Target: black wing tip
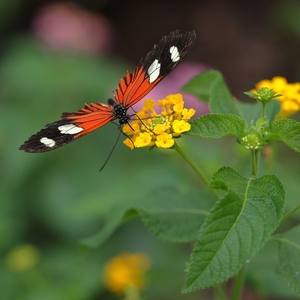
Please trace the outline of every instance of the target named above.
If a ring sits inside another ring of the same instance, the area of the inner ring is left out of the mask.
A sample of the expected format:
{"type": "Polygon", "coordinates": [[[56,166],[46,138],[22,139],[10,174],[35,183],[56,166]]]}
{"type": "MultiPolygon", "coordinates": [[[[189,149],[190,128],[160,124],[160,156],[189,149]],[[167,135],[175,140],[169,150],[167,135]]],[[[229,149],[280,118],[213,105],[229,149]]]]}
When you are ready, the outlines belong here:
{"type": "MultiPolygon", "coordinates": [[[[32,135],[32,137],[23,143],[18,149],[22,151],[24,151],[28,153],[40,153],[47,152],[53,150],[53,148],[48,147],[44,147],[46,146],[39,142],[38,143],[39,138],[33,137],[32,135]]],[[[55,150],[56,148],[56,147],[54,148],[55,150]]]]}
{"type": "MultiPolygon", "coordinates": [[[[184,33],[180,33],[180,29],[177,29],[162,37],[158,44],[154,44],[153,48],[150,52],[149,51],[145,57],[141,58],[140,63],[138,68],[141,66],[145,66],[149,60],[149,59],[155,52],[162,48],[162,46],[169,42],[174,44],[174,45],[178,44],[178,43],[182,45],[183,50],[182,52],[184,57],[186,53],[187,53],[189,48],[192,47],[196,39],[196,34],[195,30],[187,31],[184,33]]],[[[152,59],[150,59],[150,60],[152,64],[152,59]]]]}
{"type": "Polygon", "coordinates": [[[26,152],[27,152],[26,142],[24,143],[17,149],[22,150],[26,152]]]}
{"type": "Polygon", "coordinates": [[[185,33],[181,33],[180,30],[181,29],[177,29],[173,31],[168,35],[164,36],[163,39],[169,39],[170,37],[175,38],[181,38],[189,40],[192,42],[194,42],[196,38],[196,34],[195,30],[187,31],[185,33]]]}

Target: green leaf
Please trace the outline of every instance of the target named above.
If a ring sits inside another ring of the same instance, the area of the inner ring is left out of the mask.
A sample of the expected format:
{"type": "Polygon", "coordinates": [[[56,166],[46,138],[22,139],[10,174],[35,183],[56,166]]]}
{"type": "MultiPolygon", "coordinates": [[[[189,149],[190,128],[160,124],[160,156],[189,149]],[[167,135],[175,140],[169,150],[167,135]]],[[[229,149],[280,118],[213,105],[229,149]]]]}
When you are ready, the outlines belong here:
{"type": "Polygon", "coordinates": [[[269,137],[270,142],[271,141],[281,141],[285,143],[286,145],[292,149],[297,152],[300,152],[300,123],[294,120],[290,119],[284,119],[286,118],[275,121],[270,124],[272,125],[271,129],[272,131],[269,137]]]}
{"type": "Polygon", "coordinates": [[[281,104],[280,102],[276,100],[273,100],[267,104],[266,115],[270,121],[272,121],[277,117],[281,110],[281,104]]]}
{"type": "Polygon", "coordinates": [[[234,101],[233,97],[229,91],[227,86],[225,82],[224,81],[223,77],[220,72],[220,76],[216,78],[216,80],[212,83],[210,96],[209,107],[210,105],[210,110],[212,113],[229,114],[233,114],[239,116],[239,112],[237,108],[236,101],[234,101]]]}
{"type": "Polygon", "coordinates": [[[251,179],[247,179],[243,177],[231,168],[225,167],[219,170],[213,177],[210,186],[211,188],[224,190],[228,192],[226,196],[216,204],[200,230],[199,237],[194,247],[188,266],[188,276],[184,287],[183,292],[190,292],[220,284],[237,273],[244,264],[261,248],[278,225],[283,215],[284,201],[285,194],[282,186],[278,179],[272,175],[267,175],[255,180],[251,179]]]}
{"type": "Polygon", "coordinates": [[[182,88],[183,91],[194,95],[205,102],[209,102],[210,109],[212,113],[228,114],[232,114],[239,115],[239,112],[236,106],[236,104],[225,83],[222,75],[219,71],[211,70],[210,71],[204,72],[194,78],[182,88]]]}
{"type": "MultiPolygon", "coordinates": [[[[253,120],[255,122],[260,118],[262,117],[262,105],[260,102],[250,103],[246,103],[238,101],[237,100],[237,104],[240,114],[240,116],[248,123],[253,120]]],[[[269,103],[268,103],[267,107],[266,114],[269,120],[274,120],[275,118],[279,113],[281,108],[281,104],[277,101],[274,100],[269,103]]]]}
{"type": "Polygon", "coordinates": [[[242,135],[245,129],[245,124],[243,120],[237,116],[228,114],[207,114],[191,121],[191,130],[185,134],[192,136],[195,136],[203,138],[220,138],[226,136],[237,136],[242,135]]]}
{"type": "Polygon", "coordinates": [[[151,196],[152,201],[142,204],[142,208],[138,209],[140,215],[144,224],[148,229],[152,233],[161,239],[173,242],[189,242],[196,239],[200,228],[204,220],[209,214],[209,210],[214,202],[215,199],[207,191],[191,190],[187,193],[183,193],[171,187],[165,187],[157,190],[151,196]]]}
{"type": "Polygon", "coordinates": [[[204,72],[190,80],[183,88],[182,86],[182,91],[194,95],[204,102],[209,102],[210,96],[210,91],[212,83],[221,75],[218,71],[210,70],[205,72],[204,72]]]}
{"type": "Polygon", "coordinates": [[[281,273],[291,289],[300,297],[300,224],[279,237],[277,240],[279,243],[279,272],[281,273]]]}

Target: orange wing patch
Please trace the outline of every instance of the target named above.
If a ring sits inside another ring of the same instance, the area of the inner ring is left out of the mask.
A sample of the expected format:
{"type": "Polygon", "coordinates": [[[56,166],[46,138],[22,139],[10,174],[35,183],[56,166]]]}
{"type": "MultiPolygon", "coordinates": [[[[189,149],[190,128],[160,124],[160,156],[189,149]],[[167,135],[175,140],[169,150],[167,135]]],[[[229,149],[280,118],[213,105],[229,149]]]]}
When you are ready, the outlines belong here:
{"type": "Polygon", "coordinates": [[[62,118],[68,120],[68,123],[72,123],[81,128],[84,130],[74,136],[77,138],[95,130],[103,126],[114,119],[112,112],[112,106],[101,103],[91,103],[89,104],[85,104],[84,108],[73,113],[63,113],[62,118]]]}
{"type": "Polygon", "coordinates": [[[127,72],[126,76],[121,79],[119,84],[116,89],[115,97],[118,102],[122,104],[127,108],[128,108],[135,104],[139,101],[151,91],[160,81],[163,77],[158,77],[154,82],[150,83],[149,78],[150,78],[143,66],[137,68],[132,74],[127,72]]]}

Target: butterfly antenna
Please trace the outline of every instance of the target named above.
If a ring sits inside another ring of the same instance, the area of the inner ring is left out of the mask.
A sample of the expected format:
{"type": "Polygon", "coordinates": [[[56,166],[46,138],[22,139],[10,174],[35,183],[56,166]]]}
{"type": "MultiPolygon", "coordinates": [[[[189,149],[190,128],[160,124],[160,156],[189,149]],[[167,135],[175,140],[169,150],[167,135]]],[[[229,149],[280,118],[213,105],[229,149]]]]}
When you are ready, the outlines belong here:
{"type": "Polygon", "coordinates": [[[122,132],[121,130],[120,130],[117,138],[115,143],[112,148],[107,158],[102,166],[99,171],[100,172],[102,171],[108,162],[115,149],[118,142],[120,138],[120,136],[122,132]]]}
{"type": "MultiPolygon", "coordinates": [[[[133,145],[133,147],[135,147],[133,142],[129,136],[122,131],[122,128],[119,127],[119,133],[116,141],[107,158],[102,166],[99,171],[100,173],[103,170],[110,158],[115,149],[116,146],[120,138],[121,134],[121,133],[131,140],[131,141],[133,145]]],[[[129,123],[127,124],[131,127],[129,123]]],[[[133,127],[132,130],[134,130],[133,127]]]]}
{"type": "MultiPolygon", "coordinates": [[[[132,111],[133,109],[134,114],[131,115],[131,117],[134,116],[145,126],[145,128],[149,130],[150,131],[151,131],[143,121],[138,115],[134,108],[131,107],[132,111]]],[[[131,130],[132,128],[129,123],[127,124],[130,126],[131,130]]],[[[148,118],[144,118],[147,119],[148,119],[148,118]]],[[[150,118],[152,117],[148,117],[150,118]]]]}

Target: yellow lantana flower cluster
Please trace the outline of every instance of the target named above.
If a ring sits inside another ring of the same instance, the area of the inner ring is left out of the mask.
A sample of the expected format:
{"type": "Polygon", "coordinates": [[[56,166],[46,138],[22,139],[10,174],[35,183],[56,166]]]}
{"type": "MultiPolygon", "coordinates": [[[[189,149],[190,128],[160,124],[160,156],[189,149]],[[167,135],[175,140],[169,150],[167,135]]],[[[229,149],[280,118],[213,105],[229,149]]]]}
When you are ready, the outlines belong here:
{"type": "Polygon", "coordinates": [[[150,99],[145,100],[144,105],[141,111],[137,112],[135,119],[129,124],[124,124],[123,131],[128,137],[123,143],[131,149],[150,146],[155,146],[159,148],[171,148],[174,144],[174,137],[178,137],[182,133],[190,130],[191,126],[187,121],[197,112],[193,109],[184,108],[184,102],[181,94],[176,94],[174,95],[169,95],[164,99],[158,100],[157,105],[161,108],[161,112],[159,114],[155,109],[155,101],[149,98],[150,99]]]}
{"type": "Polygon", "coordinates": [[[151,264],[150,257],[145,254],[139,253],[123,253],[115,257],[114,257],[106,264],[104,272],[104,278],[107,288],[112,292],[116,294],[124,294],[127,287],[133,287],[140,291],[145,285],[146,280],[145,275],[146,271],[149,269],[151,264]]]}
{"type": "Polygon", "coordinates": [[[284,77],[277,76],[269,80],[263,80],[257,83],[255,87],[258,89],[265,87],[271,89],[277,93],[283,95],[274,99],[281,102],[281,111],[278,118],[283,118],[292,115],[300,110],[300,82],[292,83],[288,83],[284,77]]]}

